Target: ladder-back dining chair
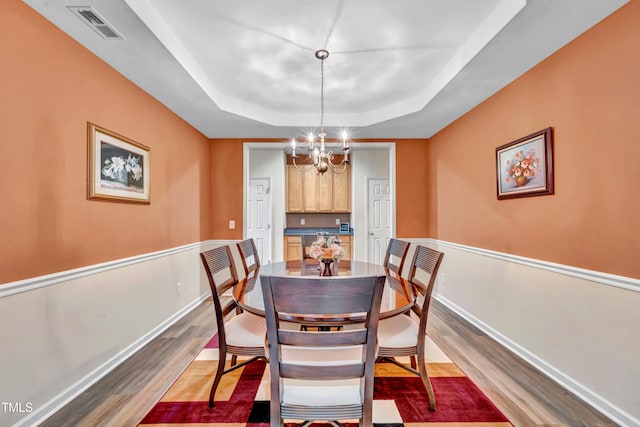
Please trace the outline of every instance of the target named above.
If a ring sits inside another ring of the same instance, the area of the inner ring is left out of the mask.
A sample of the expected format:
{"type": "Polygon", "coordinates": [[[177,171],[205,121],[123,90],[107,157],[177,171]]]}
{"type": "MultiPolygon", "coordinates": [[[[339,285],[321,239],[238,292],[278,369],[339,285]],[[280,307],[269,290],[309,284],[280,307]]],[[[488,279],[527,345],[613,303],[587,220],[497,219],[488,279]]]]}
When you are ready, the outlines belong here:
{"type": "Polygon", "coordinates": [[[376,344],[376,331],[385,276],[357,277],[287,277],[261,276],[267,323],[268,355],[270,362],[270,414],[271,426],[282,426],[284,419],[312,421],[326,420],[335,425],[338,420],[358,419],[361,425],[372,426],[373,387],[376,344]],[[347,314],[351,313],[366,314],[366,320],[353,329],[337,332],[291,330],[283,328],[281,319],[286,319],[288,314],[315,318],[336,313],[347,314]]]}
{"type": "Polygon", "coordinates": [[[444,255],[443,253],[423,246],[418,245],[415,251],[408,276],[408,282],[416,294],[416,303],[411,309],[418,319],[410,315],[397,315],[380,321],[378,329],[378,352],[379,360],[387,360],[415,374],[420,376],[428,394],[431,412],[436,410],[436,402],[434,392],[427,372],[425,356],[426,328],[430,301],[438,270],[444,255]],[[399,362],[394,357],[407,357],[411,357],[411,367],[399,362]],[[415,359],[417,355],[417,371],[415,359]]]}
{"type": "Polygon", "coordinates": [[[245,276],[248,280],[254,279],[258,273],[260,266],[260,261],[254,239],[250,238],[237,243],[237,247],[240,254],[241,259],[242,259],[245,276]]]}
{"type": "Polygon", "coordinates": [[[236,301],[229,295],[222,295],[231,290],[238,282],[236,270],[234,265],[231,251],[229,246],[224,246],[203,252],[200,255],[210,285],[215,313],[219,351],[218,365],[210,393],[209,402],[209,408],[213,407],[215,392],[223,375],[258,359],[265,359],[264,342],[266,334],[266,325],[264,318],[248,313],[239,311],[236,301]],[[225,370],[227,353],[231,355],[231,366],[225,370]],[[237,356],[251,357],[241,363],[237,363],[237,356]]]}
{"type": "Polygon", "coordinates": [[[383,263],[388,277],[392,280],[402,282],[401,277],[402,271],[407,253],[410,245],[409,242],[392,238],[389,242],[383,263]]]}

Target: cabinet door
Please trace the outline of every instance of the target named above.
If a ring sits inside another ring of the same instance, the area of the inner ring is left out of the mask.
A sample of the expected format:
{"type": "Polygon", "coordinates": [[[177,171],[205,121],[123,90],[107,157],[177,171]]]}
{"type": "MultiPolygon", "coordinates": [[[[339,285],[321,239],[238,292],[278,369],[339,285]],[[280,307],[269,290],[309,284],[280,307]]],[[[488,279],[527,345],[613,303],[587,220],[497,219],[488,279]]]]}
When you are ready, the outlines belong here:
{"type": "Polygon", "coordinates": [[[346,260],[351,260],[352,249],[352,245],[351,243],[352,241],[351,236],[346,236],[341,235],[339,238],[341,245],[343,248],[345,253],[343,258],[341,259],[346,260]]]}
{"type": "Polygon", "coordinates": [[[333,174],[333,210],[336,212],[351,212],[351,172],[350,165],[347,165],[345,171],[342,173],[333,174]]]}
{"type": "Polygon", "coordinates": [[[320,212],[334,212],[334,176],[336,175],[329,170],[324,175],[316,175],[317,189],[317,207],[320,212]]]}
{"type": "Polygon", "coordinates": [[[300,236],[285,236],[285,261],[289,261],[300,260],[302,259],[302,245],[300,236]]]}
{"type": "Polygon", "coordinates": [[[303,172],[297,169],[292,165],[287,165],[287,180],[286,184],[287,192],[287,212],[303,212],[304,208],[303,199],[303,172]]]}
{"type": "Polygon", "coordinates": [[[315,168],[311,168],[304,172],[303,187],[303,197],[304,199],[302,212],[317,212],[319,209],[319,203],[317,191],[318,189],[318,174],[315,168]]]}

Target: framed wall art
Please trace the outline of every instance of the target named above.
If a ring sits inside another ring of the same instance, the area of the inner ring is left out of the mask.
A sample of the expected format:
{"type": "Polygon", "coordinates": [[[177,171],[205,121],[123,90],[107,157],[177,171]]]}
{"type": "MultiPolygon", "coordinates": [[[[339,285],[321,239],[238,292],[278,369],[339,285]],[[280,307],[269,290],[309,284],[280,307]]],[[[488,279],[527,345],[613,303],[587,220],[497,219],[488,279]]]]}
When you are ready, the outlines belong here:
{"type": "Polygon", "coordinates": [[[150,204],[149,188],[149,177],[150,169],[149,148],[128,138],[124,137],[92,123],[88,123],[88,199],[106,200],[120,202],[150,204]]]}
{"type": "Polygon", "coordinates": [[[496,148],[497,186],[497,196],[498,200],[505,199],[554,194],[554,189],[552,128],[549,127],[496,148]]]}

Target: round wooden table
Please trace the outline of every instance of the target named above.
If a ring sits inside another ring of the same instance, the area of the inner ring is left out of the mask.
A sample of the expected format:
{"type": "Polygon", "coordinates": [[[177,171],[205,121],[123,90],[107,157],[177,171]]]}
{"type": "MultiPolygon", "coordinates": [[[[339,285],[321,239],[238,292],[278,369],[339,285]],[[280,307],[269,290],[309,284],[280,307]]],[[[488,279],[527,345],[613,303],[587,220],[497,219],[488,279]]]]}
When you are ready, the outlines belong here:
{"type": "MultiPolygon", "coordinates": [[[[332,280],[337,276],[341,277],[348,276],[386,276],[386,269],[381,265],[357,261],[341,261],[336,265],[332,266],[332,276],[320,276],[321,270],[314,264],[303,268],[300,261],[288,261],[269,264],[261,266],[254,280],[242,280],[233,288],[233,296],[243,310],[257,315],[264,316],[264,304],[260,276],[270,275],[275,276],[317,276],[323,280],[332,280]]],[[[414,295],[406,284],[387,278],[384,289],[382,298],[380,318],[388,318],[405,312],[411,308],[415,301],[414,295]]],[[[287,318],[286,320],[299,323],[317,325],[334,325],[363,322],[364,318],[356,317],[345,317],[337,313],[333,316],[324,316],[318,319],[300,318],[287,318]]]]}

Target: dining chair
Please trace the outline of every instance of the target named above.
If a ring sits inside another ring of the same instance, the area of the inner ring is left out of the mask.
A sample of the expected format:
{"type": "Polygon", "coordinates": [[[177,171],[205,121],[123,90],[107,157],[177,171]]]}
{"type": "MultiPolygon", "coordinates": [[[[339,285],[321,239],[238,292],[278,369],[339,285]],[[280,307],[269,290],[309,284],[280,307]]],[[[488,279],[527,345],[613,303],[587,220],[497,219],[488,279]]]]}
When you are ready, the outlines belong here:
{"type": "Polygon", "coordinates": [[[423,383],[428,394],[431,412],[436,410],[436,402],[433,390],[427,371],[425,357],[426,330],[430,301],[438,270],[444,255],[443,253],[423,246],[418,245],[415,251],[408,276],[408,282],[416,296],[416,302],[410,310],[418,317],[403,314],[380,320],[378,330],[378,360],[387,360],[419,376],[423,383]],[[394,357],[411,357],[411,366],[399,362],[394,357]],[[415,359],[417,355],[417,371],[415,359]]]}
{"type": "Polygon", "coordinates": [[[229,246],[223,246],[200,253],[201,259],[210,284],[216,320],[219,351],[218,365],[210,393],[209,402],[209,407],[213,408],[215,392],[223,375],[258,359],[265,359],[264,341],[266,334],[266,325],[264,318],[238,310],[237,302],[229,294],[222,296],[238,284],[237,274],[233,261],[231,250],[229,246]],[[225,370],[227,354],[231,355],[231,366],[225,370]],[[251,357],[241,363],[237,363],[237,356],[251,357]]]}
{"type": "Polygon", "coordinates": [[[237,243],[237,247],[241,257],[244,269],[245,277],[249,279],[254,279],[258,273],[260,266],[260,261],[255,242],[253,238],[250,238],[237,243]]]}
{"type": "Polygon", "coordinates": [[[285,419],[312,421],[328,421],[336,426],[338,420],[359,419],[360,425],[372,426],[373,387],[376,346],[376,333],[385,275],[365,277],[291,277],[261,276],[261,280],[267,324],[268,350],[267,354],[270,361],[270,414],[271,426],[282,426],[285,419]],[[293,314],[307,318],[318,318],[337,313],[347,315],[355,313],[367,319],[348,330],[337,332],[289,330],[282,327],[282,321],[293,314]]]}
{"type": "Polygon", "coordinates": [[[393,280],[401,281],[401,275],[405,260],[410,244],[410,243],[402,240],[391,238],[388,244],[383,263],[388,276],[393,280]]]}

